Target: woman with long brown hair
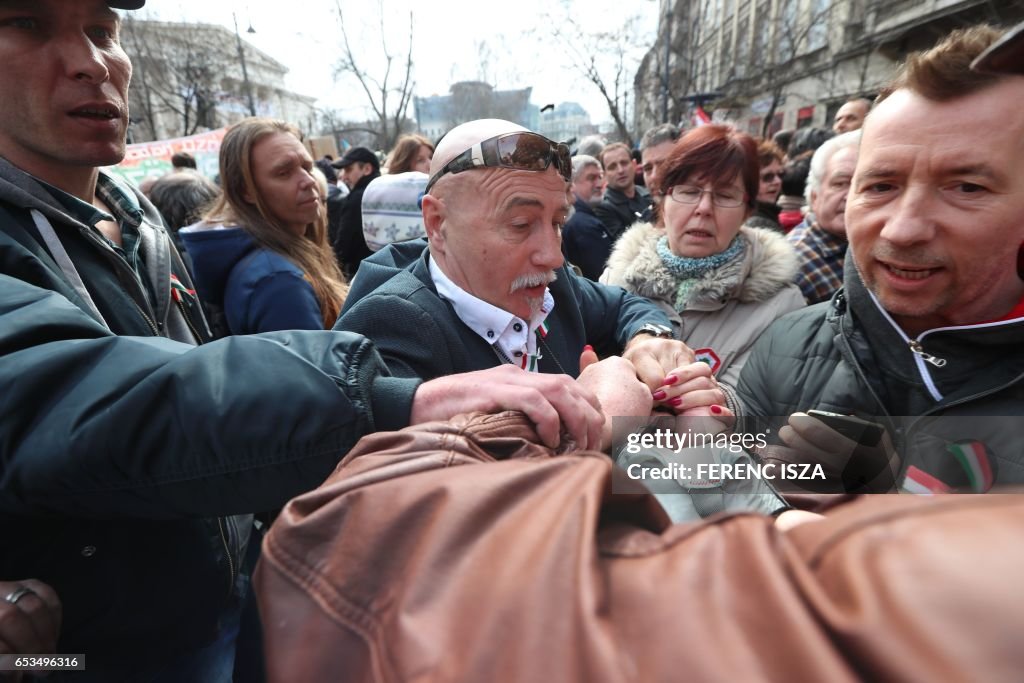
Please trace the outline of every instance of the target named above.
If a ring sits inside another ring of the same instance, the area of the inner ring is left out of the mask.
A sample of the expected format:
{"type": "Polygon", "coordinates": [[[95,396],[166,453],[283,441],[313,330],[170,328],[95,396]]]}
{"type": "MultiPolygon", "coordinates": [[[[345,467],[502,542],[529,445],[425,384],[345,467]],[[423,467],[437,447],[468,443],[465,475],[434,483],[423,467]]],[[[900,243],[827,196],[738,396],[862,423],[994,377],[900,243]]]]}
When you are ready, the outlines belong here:
{"type": "Polygon", "coordinates": [[[296,128],[282,121],[250,117],[233,126],[225,135],[220,152],[221,195],[200,223],[180,231],[186,248],[194,262],[197,288],[202,299],[215,310],[222,308],[228,330],[233,335],[285,329],[327,329],[334,324],[348,290],[328,241],[325,210],[321,193],[312,172],[313,162],[296,128]]]}
{"type": "Polygon", "coordinates": [[[413,171],[428,173],[434,150],[434,146],[424,137],[418,134],[408,134],[400,137],[389,155],[387,162],[387,173],[391,175],[413,171]]]}

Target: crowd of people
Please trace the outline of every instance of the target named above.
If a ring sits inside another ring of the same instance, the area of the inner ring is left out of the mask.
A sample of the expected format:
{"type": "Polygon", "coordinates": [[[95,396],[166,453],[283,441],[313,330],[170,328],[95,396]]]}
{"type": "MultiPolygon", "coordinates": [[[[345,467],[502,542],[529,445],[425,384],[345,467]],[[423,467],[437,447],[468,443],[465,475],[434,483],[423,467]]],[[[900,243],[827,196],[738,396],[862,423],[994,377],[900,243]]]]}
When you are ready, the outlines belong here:
{"type": "Polygon", "coordinates": [[[509,121],[483,118],[456,126],[437,141],[404,135],[386,158],[356,146],[337,159],[313,159],[294,125],[255,117],[231,126],[222,141],[217,185],[188,163],[142,190],[101,169],[124,157],[132,65],[119,44],[120,10],[139,9],[145,0],[43,0],[0,6],[0,355],[0,509],[6,546],[0,560],[0,655],[83,653],[85,670],[49,672],[57,681],[481,680],[658,680],[686,669],[711,677],[707,653],[742,649],[729,674],[753,680],[886,679],[930,678],[1012,680],[1024,665],[1014,634],[1024,617],[1018,601],[1000,599],[1016,587],[1023,505],[1012,498],[873,496],[877,493],[989,493],[1024,484],[1019,417],[1024,410],[1024,34],[983,26],[955,31],[926,52],[912,54],[873,102],[859,97],[839,107],[832,131],[810,128],[761,141],[727,124],[653,127],[634,152],[624,143],[581,140],[577,150],[509,121]],[[615,418],[667,418],[682,431],[690,419],[734,435],[768,435],[745,459],[769,464],[812,465],[826,473],[812,488],[768,488],[761,506],[671,505],[615,467],[622,441],[615,418]],[[663,596],[701,606],[708,628],[694,629],[692,615],[663,596]],[[943,607],[919,602],[937,594],[954,596],[943,607]],[[990,571],[979,583],[971,563],[990,571]]]}

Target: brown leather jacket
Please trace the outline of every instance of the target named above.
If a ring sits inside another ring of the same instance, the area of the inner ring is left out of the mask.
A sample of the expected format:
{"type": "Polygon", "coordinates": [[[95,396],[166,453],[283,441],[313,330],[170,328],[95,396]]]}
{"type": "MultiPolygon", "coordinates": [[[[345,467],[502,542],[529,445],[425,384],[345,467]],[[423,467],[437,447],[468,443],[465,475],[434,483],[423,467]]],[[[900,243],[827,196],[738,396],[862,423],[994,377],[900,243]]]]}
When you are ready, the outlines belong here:
{"type": "Polygon", "coordinates": [[[612,478],[622,475],[603,454],[589,452],[553,457],[521,417],[507,413],[366,436],[320,488],[291,501],[270,531],[256,576],[271,681],[873,681],[1019,681],[1024,671],[1024,606],[1019,575],[1024,562],[1024,498],[1012,495],[921,497],[898,495],[865,497],[832,510],[826,519],[780,533],[769,517],[739,513],[673,527],[649,494],[611,494],[612,478]]]}

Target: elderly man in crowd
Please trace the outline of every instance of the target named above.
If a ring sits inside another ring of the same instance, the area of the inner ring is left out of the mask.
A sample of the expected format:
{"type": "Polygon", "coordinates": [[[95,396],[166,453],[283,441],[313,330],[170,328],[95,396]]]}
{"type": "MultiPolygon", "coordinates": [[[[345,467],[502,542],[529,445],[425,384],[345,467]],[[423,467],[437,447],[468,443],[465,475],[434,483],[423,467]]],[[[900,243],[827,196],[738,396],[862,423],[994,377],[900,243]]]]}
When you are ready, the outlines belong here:
{"type": "Polygon", "coordinates": [[[797,277],[797,283],[809,305],[828,300],[843,283],[843,265],[847,250],[845,215],[846,200],[857,159],[860,131],[853,131],[828,140],[815,153],[811,161],[805,193],[810,210],[802,222],[788,234],[787,238],[796,250],[800,260],[800,271],[797,277]]]}
{"type": "MultiPolygon", "coordinates": [[[[994,485],[1024,482],[1024,460],[1018,420],[991,416],[1019,416],[1024,410],[1024,282],[1020,276],[1024,240],[1024,77],[1018,74],[988,75],[969,71],[967,65],[1000,36],[992,27],[957,30],[933,49],[911,57],[867,118],[845,213],[852,260],[846,263],[843,288],[828,305],[813,306],[785,317],[761,337],[741,375],[737,389],[747,411],[759,416],[792,416],[778,436],[800,456],[785,450],[778,457],[810,457],[834,464],[836,470],[862,469],[870,458],[894,468],[900,488],[914,492],[987,491],[994,485]],[[810,409],[864,417],[885,427],[894,449],[872,429],[860,425],[861,436],[844,437],[801,412],[810,409]]],[[[870,470],[854,476],[870,483],[870,470]]]]}
{"type": "Polygon", "coordinates": [[[575,198],[572,215],[563,228],[563,254],[570,263],[578,268],[585,277],[597,282],[603,271],[613,242],[604,225],[594,212],[594,207],[601,203],[604,189],[604,180],[602,168],[599,161],[591,155],[577,155],[572,158],[573,171],[572,190],[575,198]]]}
{"type": "Polygon", "coordinates": [[[719,402],[723,396],[685,345],[673,339],[667,316],[649,300],[579,277],[563,265],[561,230],[570,212],[569,185],[572,170],[567,148],[515,124],[491,118],[459,125],[442,139],[433,158],[422,212],[430,246],[421,241],[393,245],[366,260],[335,329],[360,332],[372,338],[394,375],[427,379],[464,371],[510,364],[531,372],[578,374],[581,351],[590,344],[602,355],[621,353],[635,365],[641,379],[654,391],[654,398],[678,409],[719,402]]]}

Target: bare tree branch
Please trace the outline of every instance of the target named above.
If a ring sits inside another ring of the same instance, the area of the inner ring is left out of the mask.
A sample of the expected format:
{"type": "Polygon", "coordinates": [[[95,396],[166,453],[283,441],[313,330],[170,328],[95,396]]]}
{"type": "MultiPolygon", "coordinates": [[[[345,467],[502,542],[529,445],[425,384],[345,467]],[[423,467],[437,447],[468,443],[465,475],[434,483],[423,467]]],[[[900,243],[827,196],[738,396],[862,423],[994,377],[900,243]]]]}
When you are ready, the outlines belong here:
{"type": "Polygon", "coordinates": [[[548,34],[537,36],[549,49],[551,45],[560,46],[571,64],[571,70],[593,85],[604,99],[616,128],[617,136],[632,147],[634,140],[633,133],[628,122],[628,89],[624,85],[631,80],[636,66],[630,55],[637,47],[634,43],[637,33],[636,16],[618,23],[613,31],[603,32],[588,32],[577,22],[565,1],[562,1],[557,16],[548,11],[543,22],[551,27],[548,34]]]}
{"type": "Polygon", "coordinates": [[[382,77],[378,78],[359,66],[345,23],[341,0],[334,0],[342,36],[343,52],[335,71],[335,78],[350,73],[359,84],[378,124],[377,136],[379,145],[384,149],[390,149],[402,132],[414,85],[412,77],[413,67],[412,52],[413,30],[413,19],[411,11],[409,18],[409,44],[405,59],[405,68],[399,84],[391,85],[396,57],[388,47],[386,23],[383,4],[378,2],[378,25],[384,65],[382,77]]]}

